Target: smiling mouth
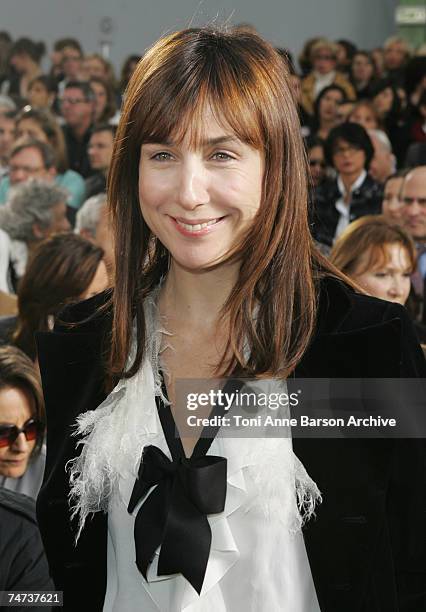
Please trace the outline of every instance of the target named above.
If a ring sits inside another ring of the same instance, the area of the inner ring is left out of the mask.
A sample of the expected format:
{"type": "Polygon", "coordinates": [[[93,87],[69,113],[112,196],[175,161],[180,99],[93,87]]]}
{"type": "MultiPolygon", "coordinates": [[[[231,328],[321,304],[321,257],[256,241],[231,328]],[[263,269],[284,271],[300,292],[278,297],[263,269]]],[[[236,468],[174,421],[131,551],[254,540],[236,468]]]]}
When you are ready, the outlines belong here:
{"type": "Polygon", "coordinates": [[[216,224],[225,217],[218,217],[220,218],[212,219],[207,221],[188,223],[187,221],[185,222],[178,218],[174,218],[174,221],[181,227],[187,231],[192,232],[196,232],[216,224]]]}

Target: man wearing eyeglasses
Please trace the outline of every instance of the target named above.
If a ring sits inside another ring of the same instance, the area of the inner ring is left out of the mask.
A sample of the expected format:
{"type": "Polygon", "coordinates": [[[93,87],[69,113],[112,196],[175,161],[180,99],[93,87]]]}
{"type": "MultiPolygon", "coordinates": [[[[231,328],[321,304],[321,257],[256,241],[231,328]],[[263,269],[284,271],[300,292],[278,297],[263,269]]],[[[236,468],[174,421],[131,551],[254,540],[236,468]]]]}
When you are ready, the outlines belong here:
{"type": "Polygon", "coordinates": [[[426,323],[426,310],[425,306],[426,302],[426,164],[415,168],[406,175],[401,189],[402,215],[403,226],[410,234],[415,241],[418,255],[417,268],[415,272],[412,276],[412,284],[416,295],[422,306],[418,315],[418,318],[421,322],[426,323]]]}
{"type": "Polygon", "coordinates": [[[9,163],[9,174],[0,181],[0,204],[4,204],[8,200],[10,188],[22,183],[24,183],[31,179],[40,179],[51,183],[54,179],[56,174],[56,163],[55,154],[52,148],[46,143],[30,139],[17,141],[10,154],[9,163]]]}
{"type": "Polygon", "coordinates": [[[61,112],[65,123],[63,128],[67,149],[68,158],[70,168],[78,173],[85,178],[91,175],[93,171],[90,166],[87,150],[92,131],[94,115],[94,94],[88,83],[79,81],[70,81],[65,86],[60,102],[61,112]]]}

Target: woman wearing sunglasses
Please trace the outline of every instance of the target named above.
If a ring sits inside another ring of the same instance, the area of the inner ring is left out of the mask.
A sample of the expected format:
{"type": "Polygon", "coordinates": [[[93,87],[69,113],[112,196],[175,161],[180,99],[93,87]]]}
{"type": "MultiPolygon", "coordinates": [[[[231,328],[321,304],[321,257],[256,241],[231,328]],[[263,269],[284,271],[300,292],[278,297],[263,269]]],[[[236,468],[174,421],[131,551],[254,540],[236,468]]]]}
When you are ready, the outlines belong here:
{"type": "Polygon", "coordinates": [[[0,486],[36,498],[41,484],[44,469],[45,455],[43,445],[44,429],[44,405],[41,387],[38,375],[33,363],[21,350],[11,346],[0,347],[0,486]]]}

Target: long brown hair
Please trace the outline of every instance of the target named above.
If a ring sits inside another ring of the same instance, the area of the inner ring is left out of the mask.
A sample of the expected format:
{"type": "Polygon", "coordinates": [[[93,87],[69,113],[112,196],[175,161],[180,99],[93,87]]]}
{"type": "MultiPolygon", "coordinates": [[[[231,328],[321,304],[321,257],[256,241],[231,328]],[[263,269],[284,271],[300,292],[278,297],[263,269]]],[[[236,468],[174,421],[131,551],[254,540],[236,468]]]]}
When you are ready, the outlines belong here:
{"type": "Polygon", "coordinates": [[[367,215],[351,223],[339,237],[336,241],[330,254],[330,261],[341,271],[349,276],[355,273],[361,274],[387,262],[388,256],[386,249],[387,245],[394,244],[400,244],[406,251],[410,264],[410,273],[415,272],[417,255],[414,242],[408,233],[396,223],[390,221],[381,215],[367,215]]]}
{"type": "Polygon", "coordinates": [[[13,343],[33,359],[37,356],[34,335],[35,331],[47,331],[49,327],[49,316],[56,316],[67,303],[78,300],[90,284],[103,257],[103,249],[97,246],[80,236],[72,233],[66,233],[54,235],[42,242],[37,248],[18,287],[18,317],[16,329],[12,337],[13,343]]]}
{"type": "Polygon", "coordinates": [[[44,109],[37,109],[27,105],[18,115],[16,121],[17,130],[20,122],[27,119],[36,122],[46,135],[48,142],[55,152],[56,158],[56,169],[59,174],[64,174],[69,167],[66,149],[65,139],[61,128],[52,114],[48,111],[44,109]]]}
{"type": "MultiPolygon", "coordinates": [[[[118,129],[108,183],[115,241],[116,281],[112,297],[114,314],[109,369],[110,377],[131,376],[138,370],[144,355],[146,331],[142,302],[167,272],[168,252],[152,233],[142,217],[138,195],[138,168],[141,145],[147,142],[165,142],[171,135],[178,141],[188,134],[195,144],[201,136],[203,111],[209,106],[219,123],[226,123],[242,141],[263,152],[265,160],[262,203],[247,235],[229,256],[241,262],[239,277],[221,313],[230,321],[230,340],[225,355],[230,351],[231,363],[222,373],[241,372],[262,377],[287,375],[297,364],[309,343],[316,319],[316,279],[320,268],[338,272],[315,250],[307,220],[307,164],[300,132],[300,125],[291,90],[289,76],[276,50],[255,33],[236,29],[227,32],[204,28],[193,28],[174,33],[159,40],[140,61],[126,90],[124,107],[118,129]],[[132,324],[135,317],[137,325],[137,352],[133,365],[125,371],[131,344],[132,324]],[[244,338],[251,350],[247,360],[243,353],[244,338]],[[252,313],[258,306],[258,313],[255,321],[252,313]]],[[[223,368],[224,357],[217,369],[223,368]]]]}

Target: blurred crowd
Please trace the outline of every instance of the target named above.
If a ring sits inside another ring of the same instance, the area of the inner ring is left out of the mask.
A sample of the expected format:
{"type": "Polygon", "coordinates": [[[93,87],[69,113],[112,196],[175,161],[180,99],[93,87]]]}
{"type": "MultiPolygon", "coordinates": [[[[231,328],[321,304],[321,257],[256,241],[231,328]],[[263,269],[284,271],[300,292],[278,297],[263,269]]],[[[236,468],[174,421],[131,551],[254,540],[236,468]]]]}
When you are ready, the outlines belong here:
{"type": "MultiPolygon", "coordinates": [[[[56,317],[65,304],[90,297],[114,284],[113,241],[108,213],[106,187],[121,104],[130,77],[140,58],[138,54],[128,56],[118,78],[111,63],[96,53],[85,53],[77,39],[65,38],[54,42],[48,73],[41,68],[47,50],[44,43],[25,38],[13,40],[7,32],[0,32],[0,345],[0,466],[0,516],[16,517],[20,538],[30,538],[35,551],[41,549],[41,540],[35,536],[34,510],[28,498],[36,499],[43,475],[45,456],[45,420],[34,333],[51,330],[56,317]]],[[[354,41],[333,41],[320,37],[307,41],[296,63],[289,50],[278,48],[285,70],[290,73],[291,90],[297,104],[308,163],[310,221],[313,237],[322,252],[363,290],[376,297],[405,305],[411,314],[420,343],[426,343],[426,45],[414,51],[404,39],[394,36],[373,50],[359,49],[354,41]]],[[[22,561],[2,555],[3,537],[0,531],[0,589],[49,588],[48,570],[42,556],[30,575],[13,574],[13,566],[22,561]]]]}

